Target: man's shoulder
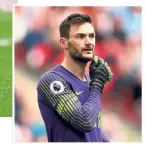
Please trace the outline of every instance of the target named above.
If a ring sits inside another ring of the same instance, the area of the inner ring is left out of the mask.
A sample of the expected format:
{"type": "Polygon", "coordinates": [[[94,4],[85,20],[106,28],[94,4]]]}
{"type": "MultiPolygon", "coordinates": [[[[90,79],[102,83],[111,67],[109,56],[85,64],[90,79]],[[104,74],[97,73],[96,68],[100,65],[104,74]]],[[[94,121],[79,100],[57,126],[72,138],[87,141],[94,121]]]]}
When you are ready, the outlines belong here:
{"type": "Polygon", "coordinates": [[[50,71],[47,71],[41,75],[40,79],[39,80],[39,81],[44,80],[45,81],[52,80],[55,79],[53,80],[60,78],[60,76],[61,75],[57,74],[56,70],[55,72],[52,70],[48,70],[50,71]]]}
{"type": "Polygon", "coordinates": [[[55,67],[53,68],[52,68],[41,75],[40,80],[39,78],[38,84],[39,86],[39,83],[43,83],[41,82],[45,83],[43,82],[49,83],[53,81],[57,81],[55,80],[60,81],[66,81],[64,77],[62,75],[64,74],[60,71],[56,69],[58,68],[55,67]]]}

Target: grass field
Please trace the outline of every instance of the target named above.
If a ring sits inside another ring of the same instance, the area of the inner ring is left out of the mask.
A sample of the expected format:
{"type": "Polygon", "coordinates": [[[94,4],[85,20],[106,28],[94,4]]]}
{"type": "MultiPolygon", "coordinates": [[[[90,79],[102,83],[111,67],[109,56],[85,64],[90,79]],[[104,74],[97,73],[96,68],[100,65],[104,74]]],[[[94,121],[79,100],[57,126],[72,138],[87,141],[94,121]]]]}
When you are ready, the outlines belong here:
{"type": "Polygon", "coordinates": [[[12,32],[12,13],[10,12],[1,12],[0,10],[0,117],[8,117],[12,116],[12,44],[11,40],[12,32]]]}

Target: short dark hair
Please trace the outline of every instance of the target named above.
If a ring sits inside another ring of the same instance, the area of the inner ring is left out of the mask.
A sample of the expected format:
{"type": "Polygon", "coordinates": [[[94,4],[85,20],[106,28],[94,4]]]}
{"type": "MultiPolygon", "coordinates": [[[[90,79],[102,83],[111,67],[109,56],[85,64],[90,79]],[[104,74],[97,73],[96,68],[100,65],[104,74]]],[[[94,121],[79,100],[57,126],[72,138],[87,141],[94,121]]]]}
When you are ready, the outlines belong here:
{"type": "Polygon", "coordinates": [[[60,25],[59,30],[60,28],[60,37],[62,37],[69,38],[69,34],[71,26],[74,25],[80,25],[87,22],[88,23],[92,24],[92,21],[90,16],[86,14],[73,14],[69,15],[66,19],[64,19],[60,25]]]}

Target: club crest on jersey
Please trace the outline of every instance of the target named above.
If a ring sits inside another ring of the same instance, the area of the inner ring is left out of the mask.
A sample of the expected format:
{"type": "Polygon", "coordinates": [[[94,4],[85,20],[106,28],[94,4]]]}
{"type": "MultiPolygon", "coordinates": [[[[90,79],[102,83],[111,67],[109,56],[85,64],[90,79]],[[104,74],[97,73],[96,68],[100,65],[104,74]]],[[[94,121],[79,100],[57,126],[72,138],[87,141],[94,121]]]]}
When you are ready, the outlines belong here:
{"type": "Polygon", "coordinates": [[[50,89],[53,94],[57,95],[63,92],[64,90],[64,86],[62,82],[60,81],[55,81],[50,84],[50,89]]]}

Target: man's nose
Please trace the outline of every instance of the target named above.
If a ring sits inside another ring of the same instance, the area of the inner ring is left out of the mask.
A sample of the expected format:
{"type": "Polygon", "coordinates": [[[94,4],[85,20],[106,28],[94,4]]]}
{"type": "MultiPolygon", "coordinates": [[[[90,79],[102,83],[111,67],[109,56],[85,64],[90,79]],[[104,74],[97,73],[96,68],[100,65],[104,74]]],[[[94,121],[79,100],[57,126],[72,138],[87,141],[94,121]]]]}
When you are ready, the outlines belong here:
{"type": "Polygon", "coordinates": [[[92,43],[91,38],[90,40],[89,36],[86,36],[85,41],[85,45],[91,45],[92,43]]]}

